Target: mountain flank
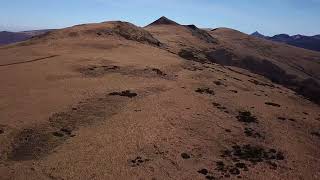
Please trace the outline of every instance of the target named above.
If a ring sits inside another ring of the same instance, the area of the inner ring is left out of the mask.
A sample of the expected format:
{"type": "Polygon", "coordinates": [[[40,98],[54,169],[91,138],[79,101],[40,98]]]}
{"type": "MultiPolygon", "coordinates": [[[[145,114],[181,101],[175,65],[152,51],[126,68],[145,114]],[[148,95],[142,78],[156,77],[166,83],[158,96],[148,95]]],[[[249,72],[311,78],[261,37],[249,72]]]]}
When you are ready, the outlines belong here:
{"type": "Polygon", "coordinates": [[[269,176],[276,180],[290,179],[317,179],[319,175],[320,115],[319,99],[320,53],[277,42],[251,36],[235,30],[226,28],[208,29],[201,29],[193,25],[182,25],[161,17],[158,23],[140,27],[128,22],[116,21],[79,25],[51,31],[25,41],[0,47],[0,80],[1,84],[0,117],[0,179],[142,179],[265,179],[269,176]]]}

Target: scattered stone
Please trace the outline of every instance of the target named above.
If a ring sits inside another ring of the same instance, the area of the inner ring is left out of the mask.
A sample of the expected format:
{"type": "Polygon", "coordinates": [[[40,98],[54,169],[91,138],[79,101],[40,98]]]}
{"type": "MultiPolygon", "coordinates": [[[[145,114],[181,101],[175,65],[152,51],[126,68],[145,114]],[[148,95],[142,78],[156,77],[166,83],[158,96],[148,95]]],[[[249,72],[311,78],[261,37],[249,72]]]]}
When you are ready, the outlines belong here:
{"type": "Polygon", "coordinates": [[[215,95],[214,91],[209,88],[198,88],[195,92],[202,94],[206,93],[207,94],[215,95]]]}
{"type": "Polygon", "coordinates": [[[270,168],[275,170],[276,168],[277,170],[278,165],[275,163],[271,161],[267,161],[267,164],[270,165],[270,168]]]}
{"type": "Polygon", "coordinates": [[[293,122],[297,121],[295,119],[291,118],[290,118],[288,120],[293,122]]]}
{"type": "Polygon", "coordinates": [[[242,82],[242,80],[238,78],[232,77],[233,79],[238,81],[242,82]]]}
{"type": "Polygon", "coordinates": [[[240,174],[240,170],[238,168],[234,167],[235,168],[232,168],[229,170],[230,174],[235,175],[239,175],[240,174]]]}
{"type": "Polygon", "coordinates": [[[230,112],[226,110],[227,108],[222,106],[218,103],[213,102],[212,104],[220,110],[224,110],[225,113],[229,113],[230,112]]]}
{"type": "Polygon", "coordinates": [[[224,110],[228,108],[221,106],[220,106],[216,108],[219,108],[217,109],[224,110]]]}
{"type": "Polygon", "coordinates": [[[71,129],[65,128],[61,128],[60,131],[68,135],[71,135],[72,131],[71,129]]]}
{"type": "Polygon", "coordinates": [[[247,165],[244,163],[239,162],[235,164],[236,167],[242,169],[248,169],[247,165]]]}
{"type": "Polygon", "coordinates": [[[105,71],[112,70],[116,70],[121,68],[118,66],[101,66],[103,67],[105,71]]]}
{"type": "Polygon", "coordinates": [[[245,132],[246,136],[256,138],[262,138],[262,135],[251,128],[245,128],[244,134],[245,132]]]}
{"type": "Polygon", "coordinates": [[[313,131],[312,133],[311,131],[311,135],[315,136],[320,137],[320,132],[313,131]]]}
{"type": "Polygon", "coordinates": [[[217,107],[220,106],[222,106],[218,103],[213,102],[212,104],[217,107]]]}
{"type": "Polygon", "coordinates": [[[257,123],[257,118],[250,113],[252,112],[246,111],[239,111],[239,115],[236,117],[240,122],[251,123],[257,123]]]}
{"type": "Polygon", "coordinates": [[[216,164],[217,168],[215,169],[219,171],[224,171],[225,169],[225,165],[223,161],[217,161],[216,164]]]}
{"type": "Polygon", "coordinates": [[[278,117],[278,119],[283,121],[287,119],[283,117],[278,117]]]}
{"type": "Polygon", "coordinates": [[[215,84],[219,86],[224,84],[219,81],[214,81],[214,85],[215,84]]]}
{"type": "Polygon", "coordinates": [[[137,96],[137,93],[130,92],[130,90],[125,90],[127,91],[117,92],[113,92],[108,95],[115,96],[123,96],[127,97],[132,98],[137,96]]]}
{"type": "Polygon", "coordinates": [[[279,117],[276,119],[283,121],[290,120],[288,121],[296,122],[296,120],[292,118],[286,119],[288,118],[283,117],[279,117]]]}
{"type": "Polygon", "coordinates": [[[139,166],[144,163],[150,161],[149,159],[145,159],[139,156],[134,159],[129,161],[129,163],[131,167],[135,167],[139,166]]]}
{"type": "Polygon", "coordinates": [[[246,145],[240,146],[237,145],[233,146],[232,145],[232,150],[228,150],[224,151],[223,156],[228,156],[232,158],[234,158],[235,157],[240,159],[241,160],[249,161],[255,164],[255,163],[264,162],[262,161],[280,160],[284,160],[285,158],[282,152],[279,152],[274,149],[271,149],[267,150],[261,147],[257,146],[253,146],[249,144],[246,145]]]}
{"type": "Polygon", "coordinates": [[[208,170],[206,169],[202,169],[197,172],[204,175],[207,175],[208,174],[208,170]]]}
{"type": "Polygon", "coordinates": [[[3,134],[4,132],[4,130],[2,129],[0,129],[0,134],[3,134]]]}
{"type": "Polygon", "coordinates": [[[230,133],[232,131],[229,129],[225,129],[226,132],[230,133]]]}
{"type": "Polygon", "coordinates": [[[266,105],[268,105],[276,107],[281,107],[281,105],[275,103],[269,102],[265,102],[266,105]]]}
{"type": "Polygon", "coordinates": [[[237,93],[239,92],[236,90],[230,90],[230,92],[237,93]]]}
{"type": "Polygon", "coordinates": [[[53,132],[53,135],[57,137],[63,137],[65,135],[63,133],[59,132],[53,132]]]}
{"type": "Polygon", "coordinates": [[[206,179],[210,180],[214,180],[216,178],[214,176],[208,175],[207,174],[206,179]]]}
{"type": "Polygon", "coordinates": [[[248,80],[248,81],[256,85],[264,86],[268,86],[269,87],[274,88],[275,86],[271,84],[263,83],[254,79],[252,79],[248,80]]]}
{"type": "Polygon", "coordinates": [[[159,69],[155,68],[150,69],[155,72],[157,73],[155,74],[162,76],[166,76],[167,74],[163,72],[159,69]]]}
{"type": "Polygon", "coordinates": [[[190,155],[189,155],[186,153],[181,153],[181,157],[184,159],[190,159],[191,158],[190,155]]]}

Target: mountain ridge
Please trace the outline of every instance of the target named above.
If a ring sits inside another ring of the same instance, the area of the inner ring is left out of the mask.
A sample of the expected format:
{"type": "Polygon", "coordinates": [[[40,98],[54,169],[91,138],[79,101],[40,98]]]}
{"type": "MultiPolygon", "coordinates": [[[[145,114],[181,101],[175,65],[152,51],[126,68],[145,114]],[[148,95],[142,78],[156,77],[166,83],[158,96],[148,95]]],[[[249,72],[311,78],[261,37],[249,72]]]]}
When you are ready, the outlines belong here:
{"type": "Polygon", "coordinates": [[[0,31],[0,45],[5,45],[13,43],[15,43],[27,40],[32,38],[32,37],[41,35],[54,30],[55,29],[45,29],[43,30],[33,30],[17,32],[4,31],[0,31]]]}
{"type": "Polygon", "coordinates": [[[265,36],[262,34],[256,32],[250,35],[255,37],[262,38],[273,41],[285,43],[291,45],[298,47],[316,51],[320,51],[320,42],[319,37],[320,35],[309,36],[301,35],[300,34],[289,36],[291,35],[285,34],[279,34],[272,36],[265,36]]]}

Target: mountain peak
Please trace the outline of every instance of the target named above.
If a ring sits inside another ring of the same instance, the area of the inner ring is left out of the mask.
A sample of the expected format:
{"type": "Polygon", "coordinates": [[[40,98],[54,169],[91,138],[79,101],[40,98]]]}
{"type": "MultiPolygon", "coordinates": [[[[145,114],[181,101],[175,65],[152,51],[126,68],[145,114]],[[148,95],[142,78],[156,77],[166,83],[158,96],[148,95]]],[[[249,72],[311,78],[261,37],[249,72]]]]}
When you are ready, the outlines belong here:
{"type": "Polygon", "coordinates": [[[179,24],[171,20],[164,16],[161,17],[157,20],[147,26],[156,25],[179,25],[179,24]]]}
{"type": "Polygon", "coordinates": [[[257,31],[256,31],[250,35],[261,38],[265,38],[265,36],[257,31]]]}

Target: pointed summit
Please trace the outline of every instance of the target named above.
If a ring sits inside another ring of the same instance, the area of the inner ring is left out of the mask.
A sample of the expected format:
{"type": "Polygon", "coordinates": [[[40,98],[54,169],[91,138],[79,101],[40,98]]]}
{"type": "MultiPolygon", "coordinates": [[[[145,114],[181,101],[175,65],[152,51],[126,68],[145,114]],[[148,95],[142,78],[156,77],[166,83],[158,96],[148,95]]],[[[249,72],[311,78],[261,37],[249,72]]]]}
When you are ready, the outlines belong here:
{"type": "Polygon", "coordinates": [[[160,25],[179,25],[179,24],[169,19],[164,16],[162,16],[162,17],[150,24],[147,26],[160,25]]]}
{"type": "Polygon", "coordinates": [[[261,38],[264,38],[267,37],[257,31],[251,34],[251,36],[253,36],[261,38]]]}

